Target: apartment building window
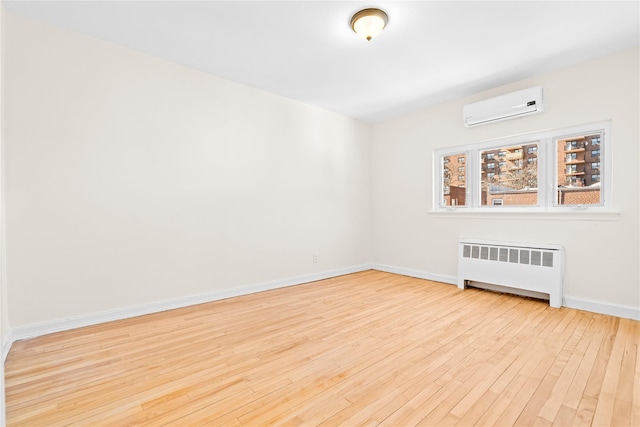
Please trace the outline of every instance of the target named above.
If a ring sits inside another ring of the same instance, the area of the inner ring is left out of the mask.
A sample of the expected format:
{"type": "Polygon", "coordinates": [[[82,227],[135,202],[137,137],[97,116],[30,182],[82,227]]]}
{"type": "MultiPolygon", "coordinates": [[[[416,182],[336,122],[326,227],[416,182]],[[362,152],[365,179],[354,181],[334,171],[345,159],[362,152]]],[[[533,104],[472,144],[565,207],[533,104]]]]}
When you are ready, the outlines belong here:
{"type": "Polygon", "coordinates": [[[458,160],[458,163],[464,163],[466,159],[464,158],[466,157],[460,157],[456,160],[458,160]]]}
{"type": "Polygon", "coordinates": [[[566,144],[565,149],[568,150],[566,151],[579,149],[578,141],[568,141],[566,144]]]}
{"type": "Polygon", "coordinates": [[[611,190],[610,121],[505,138],[460,146],[449,149],[445,148],[434,151],[437,166],[434,170],[434,180],[437,184],[434,193],[434,209],[462,208],[480,211],[514,211],[545,212],[579,209],[575,212],[596,211],[609,211],[611,206],[610,199],[611,190]],[[457,200],[464,203],[451,203],[451,180],[449,171],[455,158],[455,168],[460,164],[459,157],[464,157],[464,174],[457,174],[457,200]],[[496,156],[500,162],[492,161],[496,156]]]}

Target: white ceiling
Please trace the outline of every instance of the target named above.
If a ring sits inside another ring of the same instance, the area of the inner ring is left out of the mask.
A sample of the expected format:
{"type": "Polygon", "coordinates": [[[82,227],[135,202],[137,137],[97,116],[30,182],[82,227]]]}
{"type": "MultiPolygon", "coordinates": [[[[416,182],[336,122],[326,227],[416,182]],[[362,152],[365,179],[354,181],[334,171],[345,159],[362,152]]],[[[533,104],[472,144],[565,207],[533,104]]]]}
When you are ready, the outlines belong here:
{"type": "Polygon", "coordinates": [[[640,45],[640,1],[533,1],[359,1],[3,1],[6,10],[94,36],[124,46],[164,58],[192,68],[370,122],[374,122],[614,52],[640,45]],[[372,6],[384,9],[389,14],[389,25],[379,37],[369,42],[356,36],[349,28],[349,18],[359,9],[372,6]]]}

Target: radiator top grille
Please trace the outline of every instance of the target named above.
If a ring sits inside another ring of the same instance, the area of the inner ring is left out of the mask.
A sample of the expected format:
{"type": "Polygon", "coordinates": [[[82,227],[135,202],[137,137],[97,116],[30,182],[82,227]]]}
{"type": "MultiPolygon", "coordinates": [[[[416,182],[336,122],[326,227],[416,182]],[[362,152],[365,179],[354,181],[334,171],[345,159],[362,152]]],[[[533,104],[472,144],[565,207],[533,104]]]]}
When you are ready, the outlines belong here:
{"type": "Polygon", "coordinates": [[[553,267],[554,259],[552,251],[544,250],[511,248],[485,245],[477,245],[465,244],[463,247],[463,257],[479,259],[491,261],[515,263],[545,267],[553,267]]]}

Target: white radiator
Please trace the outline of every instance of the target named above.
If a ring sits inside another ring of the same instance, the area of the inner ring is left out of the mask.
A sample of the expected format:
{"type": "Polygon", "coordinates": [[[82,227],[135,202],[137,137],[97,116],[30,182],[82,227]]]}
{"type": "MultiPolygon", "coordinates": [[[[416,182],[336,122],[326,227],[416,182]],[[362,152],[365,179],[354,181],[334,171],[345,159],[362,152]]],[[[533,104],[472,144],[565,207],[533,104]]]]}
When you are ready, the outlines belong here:
{"type": "Polygon", "coordinates": [[[464,289],[467,281],[473,281],[497,285],[508,288],[514,291],[519,290],[548,294],[550,306],[557,307],[562,306],[564,263],[564,249],[561,245],[502,242],[486,240],[464,239],[459,242],[458,271],[458,287],[464,289]]]}

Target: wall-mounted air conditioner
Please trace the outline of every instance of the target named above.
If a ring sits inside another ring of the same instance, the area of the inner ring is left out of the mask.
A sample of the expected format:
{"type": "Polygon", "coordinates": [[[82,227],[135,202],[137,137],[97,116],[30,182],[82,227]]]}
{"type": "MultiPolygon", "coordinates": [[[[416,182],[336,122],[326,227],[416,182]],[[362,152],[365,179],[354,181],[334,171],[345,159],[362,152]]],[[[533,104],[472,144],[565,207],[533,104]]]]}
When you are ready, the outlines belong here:
{"type": "Polygon", "coordinates": [[[537,86],[477,102],[463,106],[463,117],[464,123],[467,127],[491,123],[504,120],[521,117],[542,112],[544,111],[543,96],[543,87],[537,86]]]}

